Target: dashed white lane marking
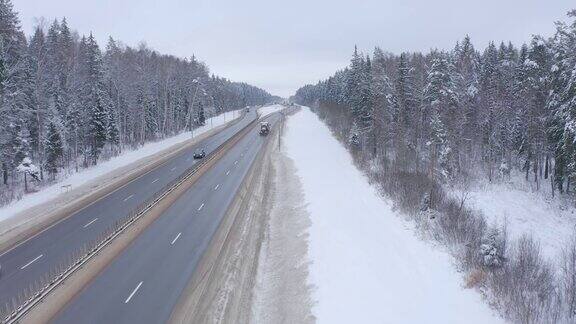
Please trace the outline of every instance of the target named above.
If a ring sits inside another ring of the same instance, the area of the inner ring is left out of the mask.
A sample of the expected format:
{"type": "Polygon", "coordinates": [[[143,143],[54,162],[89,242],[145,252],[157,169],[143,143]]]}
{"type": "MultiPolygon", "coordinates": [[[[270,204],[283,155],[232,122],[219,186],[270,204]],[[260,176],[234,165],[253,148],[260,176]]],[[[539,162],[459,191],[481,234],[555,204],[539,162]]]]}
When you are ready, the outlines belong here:
{"type": "Polygon", "coordinates": [[[136,293],[139,289],[143,283],[142,281],[141,281],[132,292],[125,301],[125,303],[128,303],[131,299],[136,293]]]}
{"type": "Polygon", "coordinates": [[[124,199],[124,203],[125,202],[130,199],[135,195],[133,194],[129,196],[124,199]]]}
{"type": "Polygon", "coordinates": [[[202,203],[198,209],[199,212],[204,206],[204,203],[202,203]]]}
{"type": "Polygon", "coordinates": [[[229,175],[230,174],[230,170],[229,169],[226,173],[226,175],[229,175]]]}
{"type": "Polygon", "coordinates": [[[83,228],[86,228],[92,224],[99,219],[97,218],[94,219],[88,223],[83,226],[83,228]]]}
{"type": "Polygon", "coordinates": [[[217,190],[219,188],[219,184],[217,184],[214,188],[214,190],[217,190]]]}
{"type": "Polygon", "coordinates": [[[178,233],[176,237],[174,238],[170,244],[173,245],[178,239],[181,235],[181,233],[178,233]]]}
{"type": "Polygon", "coordinates": [[[235,166],[238,162],[238,160],[237,160],[234,162],[235,166]]]}
{"type": "Polygon", "coordinates": [[[158,181],[160,179],[158,179],[158,178],[154,180],[150,183],[154,183],[158,181]]]}
{"type": "Polygon", "coordinates": [[[170,171],[174,171],[176,168],[177,167],[173,167],[173,169],[172,167],[170,171]]]}
{"type": "Polygon", "coordinates": [[[30,261],[20,268],[20,270],[23,270],[30,265],[39,259],[43,257],[43,254],[42,254],[38,256],[37,257],[30,261]]]}

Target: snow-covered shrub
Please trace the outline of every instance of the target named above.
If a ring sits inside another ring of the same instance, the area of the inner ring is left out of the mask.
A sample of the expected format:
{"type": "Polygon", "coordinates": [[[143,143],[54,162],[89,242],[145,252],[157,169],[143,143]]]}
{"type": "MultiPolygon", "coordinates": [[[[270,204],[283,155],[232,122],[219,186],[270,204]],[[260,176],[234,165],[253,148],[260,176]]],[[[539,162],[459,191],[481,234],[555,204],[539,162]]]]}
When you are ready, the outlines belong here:
{"type": "Polygon", "coordinates": [[[480,246],[480,253],[482,261],[484,266],[488,268],[496,268],[502,266],[504,261],[505,241],[501,236],[500,231],[496,228],[491,228],[488,232],[481,245],[480,246]]]}
{"type": "Polygon", "coordinates": [[[557,323],[559,314],[557,310],[558,298],[554,273],[549,264],[545,262],[540,253],[539,245],[529,235],[523,235],[513,246],[507,261],[503,263],[500,269],[493,271],[491,279],[491,288],[501,309],[505,311],[505,315],[514,322],[521,323],[557,323]]]}
{"type": "Polygon", "coordinates": [[[349,136],[349,144],[354,147],[356,147],[360,146],[360,140],[359,136],[357,132],[351,132],[349,136]]]}
{"type": "Polygon", "coordinates": [[[479,269],[475,269],[468,274],[465,281],[466,282],[465,287],[467,288],[471,288],[478,287],[485,279],[487,275],[485,271],[479,269]]]}
{"type": "Polygon", "coordinates": [[[29,157],[25,157],[21,162],[16,168],[18,172],[30,174],[30,175],[34,175],[38,173],[39,171],[38,167],[32,163],[31,159],[29,157]]]}
{"type": "Polygon", "coordinates": [[[420,210],[421,212],[425,212],[429,210],[430,208],[431,200],[430,202],[430,197],[429,193],[425,193],[423,197],[422,198],[420,205],[420,210]]]}
{"type": "Polygon", "coordinates": [[[576,322],[576,234],[570,244],[563,250],[563,260],[561,276],[562,285],[561,290],[561,299],[562,303],[561,307],[563,315],[568,323],[569,321],[576,322]]]}
{"type": "Polygon", "coordinates": [[[506,161],[502,161],[502,162],[499,167],[499,172],[502,179],[506,178],[510,176],[510,169],[506,161]]]}

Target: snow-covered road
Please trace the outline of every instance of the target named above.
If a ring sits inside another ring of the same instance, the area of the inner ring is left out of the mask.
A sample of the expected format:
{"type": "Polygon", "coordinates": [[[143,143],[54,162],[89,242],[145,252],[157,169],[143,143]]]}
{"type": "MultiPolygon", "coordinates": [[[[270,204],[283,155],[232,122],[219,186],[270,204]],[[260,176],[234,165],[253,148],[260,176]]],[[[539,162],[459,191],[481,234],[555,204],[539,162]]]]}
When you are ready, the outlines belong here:
{"type": "Polygon", "coordinates": [[[410,224],[392,210],[390,203],[383,199],[354,165],[348,152],[331,134],[328,128],[306,107],[288,119],[284,138],[285,152],[293,161],[302,185],[307,211],[311,220],[308,257],[310,261],[309,283],[314,286],[312,296],[314,301],[313,312],[319,323],[499,323],[504,322],[484,303],[477,291],[464,289],[462,277],[453,266],[451,256],[417,237],[410,224]]]}

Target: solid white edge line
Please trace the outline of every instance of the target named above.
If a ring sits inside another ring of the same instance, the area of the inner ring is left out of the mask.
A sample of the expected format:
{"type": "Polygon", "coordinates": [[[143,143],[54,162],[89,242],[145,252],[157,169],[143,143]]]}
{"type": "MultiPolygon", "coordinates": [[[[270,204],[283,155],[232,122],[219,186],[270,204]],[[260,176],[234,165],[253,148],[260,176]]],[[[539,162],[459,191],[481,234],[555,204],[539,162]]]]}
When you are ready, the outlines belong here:
{"type": "Polygon", "coordinates": [[[202,203],[198,209],[199,212],[204,206],[204,203],[202,203]]]}
{"type": "Polygon", "coordinates": [[[142,280],[136,287],[125,301],[125,303],[128,303],[135,294],[139,289],[143,283],[142,280]]]}
{"type": "Polygon", "coordinates": [[[86,228],[92,224],[99,219],[97,218],[94,219],[88,223],[83,226],[83,228],[86,228]]]}
{"type": "Polygon", "coordinates": [[[37,257],[30,261],[26,264],[19,269],[22,270],[23,270],[30,265],[39,259],[43,257],[43,254],[42,254],[38,256],[37,257]]]}
{"type": "Polygon", "coordinates": [[[133,194],[129,195],[131,196],[126,197],[123,201],[125,202],[130,199],[135,195],[133,194]]]}
{"type": "Polygon", "coordinates": [[[181,233],[178,233],[176,237],[172,240],[171,245],[173,245],[178,239],[181,235],[181,233]]]}

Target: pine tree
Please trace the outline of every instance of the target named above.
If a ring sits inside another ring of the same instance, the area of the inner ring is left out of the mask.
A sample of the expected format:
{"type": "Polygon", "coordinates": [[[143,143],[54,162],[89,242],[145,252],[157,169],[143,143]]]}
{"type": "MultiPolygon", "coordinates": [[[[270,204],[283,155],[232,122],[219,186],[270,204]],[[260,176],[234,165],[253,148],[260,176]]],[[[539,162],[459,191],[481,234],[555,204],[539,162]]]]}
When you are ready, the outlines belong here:
{"type": "Polygon", "coordinates": [[[28,48],[28,54],[31,74],[34,80],[34,101],[33,112],[29,124],[29,128],[31,135],[31,145],[34,152],[34,156],[37,160],[42,161],[43,151],[43,133],[42,133],[45,115],[45,110],[48,105],[46,101],[47,97],[47,83],[45,70],[46,58],[45,36],[43,30],[38,27],[35,31],[28,48]]]}
{"type": "Polygon", "coordinates": [[[402,53],[399,58],[397,66],[397,75],[394,84],[393,92],[390,96],[389,100],[391,105],[392,127],[392,131],[394,138],[394,146],[398,155],[398,159],[402,164],[407,165],[413,161],[417,167],[418,163],[417,152],[419,134],[421,130],[419,120],[419,103],[416,98],[413,72],[409,64],[408,54],[402,53]]]}
{"type": "Polygon", "coordinates": [[[447,141],[447,134],[439,113],[437,111],[433,111],[431,116],[430,123],[431,134],[429,142],[427,143],[430,147],[430,177],[433,179],[445,180],[450,179],[454,174],[452,157],[452,151],[447,141]]]}
{"type": "Polygon", "coordinates": [[[351,109],[352,114],[353,118],[357,121],[359,120],[362,113],[362,99],[361,86],[363,74],[363,57],[359,54],[356,46],[355,46],[353,55],[347,76],[347,89],[346,87],[347,95],[347,103],[351,109]]]}
{"type": "Polygon", "coordinates": [[[458,142],[461,137],[462,131],[461,127],[464,123],[462,121],[463,115],[458,108],[459,104],[453,74],[453,68],[448,60],[447,55],[440,53],[437,57],[433,59],[431,67],[427,77],[427,83],[424,89],[424,99],[430,107],[429,111],[432,113],[431,126],[431,141],[434,145],[432,154],[433,158],[438,160],[441,167],[444,177],[450,177],[454,175],[456,161],[453,160],[455,154],[453,154],[454,147],[458,147],[458,142]]]}
{"type": "Polygon", "coordinates": [[[391,83],[386,73],[386,58],[384,53],[379,47],[374,50],[371,73],[371,92],[373,108],[373,120],[376,155],[383,154],[385,159],[387,158],[388,146],[391,142],[392,134],[391,124],[392,120],[391,107],[389,100],[393,92],[391,83]],[[380,152],[376,151],[380,148],[380,152]]]}
{"type": "Polygon", "coordinates": [[[201,101],[199,102],[198,103],[198,107],[197,112],[198,110],[197,117],[197,124],[198,126],[202,126],[205,125],[206,121],[205,120],[205,115],[204,106],[201,101]]]}
{"type": "Polygon", "coordinates": [[[207,66],[193,57],[189,60],[161,54],[144,46],[131,48],[113,40],[109,42],[104,59],[92,35],[77,39],[68,26],[66,19],[56,20],[48,26],[47,34],[40,28],[36,28],[28,44],[10,0],[0,0],[0,115],[0,170],[3,183],[12,187],[8,190],[17,190],[23,176],[32,175],[17,171],[25,159],[40,167],[38,179],[43,179],[43,168],[48,165],[53,176],[54,166],[67,168],[73,165],[78,169],[82,159],[84,166],[95,164],[102,155],[115,155],[123,145],[137,145],[151,139],[176,134],[191,125],[186,123],[189,111],[196,110],[198,100],[202,102],[202,110],[220,112],[269,101],[273,97],[262,89],[210,75],[207,66]],[[55,133],[46,133],[55,126],[63,151],[55,160],[51,148],[45,147],[55,133]],[[191,80],[202,80],[205,93],[201,93],[197,102],[191,98],[196,85],[191,80]]]}
{"type": "Polygon", "coordinates": [[[61,160],[64,152],[62,139],[57,127],[54,122],[50,122],[48,126],[45,146],[46,154],[46,169],[51,175],[53,180],[58,170],[61,165],[61,160]]]}
{"type": "MultiPolygon", "coordinates": [[[[574,125],[576,125],[576,58],[574,54],[576,50],[576,19],[571,25],[561,24],[556,25],[558,29],[551,45],[554,53],[555,61],[551,67],[550,86],[550,91],[547,101],[547,110],[554,112],[549,121],[548,138],[552,145],[555,163],[554,170],[554,183],[561,193],[566,190],[565,184],[576,179],[576,143],[576,131],[574,125]]],[[[576,18],[576,16],[576,10],[569,13],[569,17],[576,18]]]]}
{"type": "Polygon", "coordinates": [[[108,125],[110,118],[104,91],[103,90],[103,75],[101,54],[97,44],[92,34],[85,41],[85,60],[83,69],[85,74],[82,86],[85,96],[85,106],[88,111],[88,116],[89,133],[87,134],[89,139],[89,156],[92,164],[96,164],[99,156],[107,140],[108,129],[108,125]]]}
{"type": "Polygon", "coordinates": [[[0,37],[0,94],[2,94],[2,91],[4,87],[4,83],[7,78],[7,71],[5,59],[4,46],[4,42],[2,37],[0,37]]]}
{"type": "Polygon", "coordinates": [[[18,153],[19,138],[20,132],[25,122],[27,112],[32,108],[31,95],[32,82],[28,69],[26,52],[27,46],[26,39],[20,28],[20,23],[10,0],[0,0],[0,37],[2,41],[2,61],[5,69],[1,87],[0,100],[0,113],[3,117],[0,121],[0,161],[3,171],[3,182],[7,185],[8,172],[15,168],[22,158],[18,153]]]}

